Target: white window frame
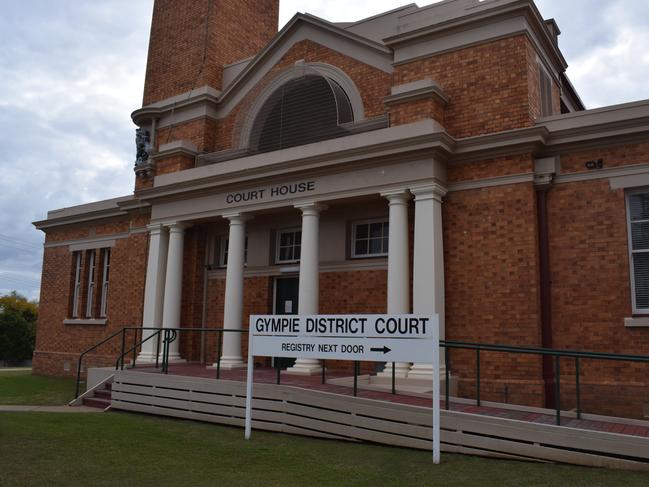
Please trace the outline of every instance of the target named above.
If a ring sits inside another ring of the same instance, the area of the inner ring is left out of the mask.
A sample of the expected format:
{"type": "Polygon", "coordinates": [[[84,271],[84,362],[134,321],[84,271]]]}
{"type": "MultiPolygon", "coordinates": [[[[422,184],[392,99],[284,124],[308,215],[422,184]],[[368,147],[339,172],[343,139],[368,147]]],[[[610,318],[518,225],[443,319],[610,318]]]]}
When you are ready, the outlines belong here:
{"type": "Polygon", "coordinates": [[[73,292],[72,305],[72,309],[71,318],[79,318],[79,303],[81,284],[81,263],[82,251],[77,251],[73,253],[73,256],[76,254],[76,257],[73,257],[75,268],[75,272],[73,292]]]}
{"type": "MultiPolygon", "coordinates": [[[[353,259],[379,258],[388,256],[388,251],[374,254],[369,253],[369,242],[370,238],[368,237],[368,254],[356,254],[356,239],[357,227],[361,225],[369,225],[376,223],[388,224],[388,233],[389,231],[389,218],[377,218],[375,219],[364,220],[352,222],[351,243],[351,252],[350,254],[353,259]]],[[[382,235],[382,241],[386,236],[382,235]]],[[[388,237],[389,239],[389,232],[388,237]]]]}
{"type": "MultiPolygon", "coordinates": [[[[634,254],[643,253],[649,253],[649,249],[643,250],[633,250],[633,243],[632,232],[631,209],[630,204],[631,196],[638,194],[649,194],[649,188],[627,191],[625,197],[626,209],[627,231],[628,250],[630,273],[630,283],[633,315],[649,315],[649,308],[638,308],[636,301],[635,271],[634,264],[634,254]]],[[[645,220],[638,220],[632,223],[638,223],[649,222],[649,219],[645,220]]]]}
{"type": "MultiPolygon", "coordinates": [[[[294,234],[299,233],[301,236],[302,230],[301,228],[291,228],[287,229],[278,230],[276,235],[275,254],[275,264],[282,264],[299,263],[301,259],[285,260],[280,260],[280,248],[281,236],[285,234],[292,233],[294,234]]],[[[302,241],[300,237],[300,257],[301,255],[301,243],[302,241]]],[[[295,247],[295,245],[292,246],[295,247]]]]}
{"type": "Polygon", "coordinates": [[[96,262],[96,249],[88,250],[88,277],[87,290],[86,313],[86,318],[92,318],[93,311],[94,297],[95,284],[96,262]]]}
{"type": "Polygon", "coordinates": [[[103,265],[102,276],[102,287],[101,291],[100,312],[100,318],[105,318],[107,315],[107,303],[109,287],[110,260],[111,256],[111,248],[103,248],[102,251],[102,261],[103,265]]]}
{"type": "MultiPolygon", "coordinates": [[[[222,235],[219,237],[218,258],[218,267],[223,268],[227,268],[227,259],[229,243],[229,235],[222,235]]],[[[245,235],[244,244],[244,265],[247,265],[248,257],[248,235],[245,235]]]]}

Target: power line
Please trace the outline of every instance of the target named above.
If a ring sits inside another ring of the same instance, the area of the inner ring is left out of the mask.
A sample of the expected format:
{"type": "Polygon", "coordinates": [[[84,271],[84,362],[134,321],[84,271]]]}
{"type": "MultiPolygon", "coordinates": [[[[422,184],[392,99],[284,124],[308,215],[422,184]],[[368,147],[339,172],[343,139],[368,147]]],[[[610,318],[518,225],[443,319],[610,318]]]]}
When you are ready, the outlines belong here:
{"type": "Polygon", "coordinates": [[[26,253],[30,253],[34,254],[38,252],[42,251],[42,249],[38,250],[34,248],[30,248],[18,245],[19,244],[13,244],[4,242],[0,240],[0,247],[3,247],[8,249],[20,251],[26,253]]]}
{"type": "Polygon", "coordinates": [[[39,287],[40,283],[33,283],[25,281],[18,280],[10,278],[6,278],[2,277],[1,279],[0,277],[0,282],[6,281],[7,282],[22,286],[36,288],[34,287],[39,287]]]}
{"type": "Polygon", "coordinates": [[[34,243],[12,237],[2,234],[0,234],[0,240],[11,243],[11,244],[16,245],[33,248],[34,249],[40,249],[41,247],[40,245],[34,244],[34,243]]]}
{"type": "Polygon", "coordinates": [[[6,274],[0,274],[0,280],[6,280],[21,283],[25,285],[40,285],[40,280],[35,279],[27,277],[15,276],[6,274]]]}
{"type": "Polygon", "coordinates": [[[0,233],[0,238],[4,238],[8,239],[13,240],[27,244],[28,245],[37,246],[39,246],[30,241],[17,238],[6,234],[0,233]]]}

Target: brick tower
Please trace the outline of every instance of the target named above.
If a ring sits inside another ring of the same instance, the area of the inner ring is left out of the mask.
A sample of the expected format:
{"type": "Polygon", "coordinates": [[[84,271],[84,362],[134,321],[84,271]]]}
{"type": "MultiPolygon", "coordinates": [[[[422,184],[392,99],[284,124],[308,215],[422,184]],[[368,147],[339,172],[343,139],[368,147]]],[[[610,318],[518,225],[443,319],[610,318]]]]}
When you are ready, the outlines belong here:
{"type": "Polygon", "coordinates": [[[279,0],[155,0],[153,14],[142,108],[133,113],[133,120],[142,130],[138,132],[138,152],[136,164],[136,190],[151,186],[154,176],[194,167],[196,154],[215,151],[220,115],[216,113],[223,84],[224,66],[250,58],[260,52],[275,36],[278,28],[279,0]]]}
{"type": "Polygon", "coordinates": [[[278,31],[279,0],[155,0],[150,38],[143,102],[144,106],[175,96],[206,85],[218,90],[222,88],[222,66],[253,56],[266,46],[278,31]]]}

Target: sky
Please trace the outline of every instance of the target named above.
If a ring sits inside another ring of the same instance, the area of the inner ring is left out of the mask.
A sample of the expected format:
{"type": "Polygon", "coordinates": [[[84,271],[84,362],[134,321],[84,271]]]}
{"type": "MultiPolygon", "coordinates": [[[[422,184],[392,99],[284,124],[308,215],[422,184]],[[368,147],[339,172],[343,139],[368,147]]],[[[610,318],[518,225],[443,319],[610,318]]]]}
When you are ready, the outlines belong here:
{"type": "MultiPolygon", "coordinates": [[[[141,105],[153,0],[0,0],[0,294],[16,290],[32,299],[38,299],[44,234],[33,227],[30,222],[45,219],[49,210],[130,194],[133,188],[134,128],[129,114],[141,105]]],[[[569,64],[568,74],[588,108],[597,107],[649,98],[649,0],[537,0],[537,5],[545,18],[555,18],[561,29],[560,46],[569,64]]],[[[297,12],[307,12],[332,21],[354,21],[404,5],[408,1],[366,0],[281,0],[280,27],[297,12]]],[[[435,2],[423,1],[419,6],[435,2]]]]}

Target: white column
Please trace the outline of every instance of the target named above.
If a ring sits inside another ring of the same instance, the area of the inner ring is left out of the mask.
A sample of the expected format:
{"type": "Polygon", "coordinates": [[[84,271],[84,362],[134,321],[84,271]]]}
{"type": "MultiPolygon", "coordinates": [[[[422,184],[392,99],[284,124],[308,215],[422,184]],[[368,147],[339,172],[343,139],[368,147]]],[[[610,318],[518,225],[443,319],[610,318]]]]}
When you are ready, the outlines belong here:
{"type": "MultiPolygon", "coordinates": [[[[162,324],[163,328],[168,328],[175,329],[180,328],[182,295],[183,260],[184,246],[184,233],[187,225],[180,223],[168,224],[169,234],[169,242],[164,295],[162,324]]],[[[181,337],[179,333],[176,340],[170,344],[169,351],[169,361],[180,361],[179,344],[181,337]]]]}
{"type": "MultiPolygon", "coordinates": [[[[251,217],[238,213],[224,216],[230,221],[229,228],[228,252],[225,295],[223,329],[242,330],[245,252],[245,223],[251,217]]],[[[246,366],[243,359],[241,350],[242,334],[233,332],[223,332],[223,353],[221,359],[221,368],[229,370],[246,366]]]]}
{"type": "MultiPolygon", "coordinates": [[[[326,207],[316,203],[303,204],[295,206],[302,211],[302,226],[299,280],[298,311],[299,315],[314,315],[319,313],[319,215],[326,207]]],[[[319,360],[298,358],[294,366],[286,370],[288,374],[293,374],[309,375],[321,372],[321,365],[319,360]]]]}
{"type": "MultiPolygon", "coordinates": [[[[149,233],[149,239],[148,260],[146,276],[143,312],[142,328],[157,328],[162,326],[163,301],[169,237],[167,229],[161,224],[148,225],[149,233]]],[[[142,345],[141,351],[137,359],[138,362],[150,363],[155,362],[158,338],[153,338],[142,345]]],[[[143,331],[143,339],[155,333],[154,331],[143,331]]]]}
{"type": "MultiPolygon", "coordinates": [[[[438,184],[433,184],[428,186],[410,189],[415,196],[414,268],[413,275],[413,306],[415,314],[430,314],[435,313],[439,314],[440,332],[440,340],[445,338],[445,315],[443,238],[442,219],[442,199],[446,194],[446,189],[438,184]]],[[[408,374],[409,378],[432,378],[433,368],[430,364],[419,364],[415,363],[408,374]]],[[[443,357],[440,362],[439,373],[445,373],[443,357]]]]}
{"type": "MultiPolygon", "coordinates": [[[[408,206],[411,194],[404,190],[382,194],[389,201],[389,236],[388,257],[387,314],[410,314],[410,294],[409,249],[408,206]]],[[[406,362],[396,362],[395,367],[395,377],[405,378],[409,372],[411,364],[406,362]]],[[[392,364],[390,361],[378,376],[391,377],[392,373],[392,364]]]]}

